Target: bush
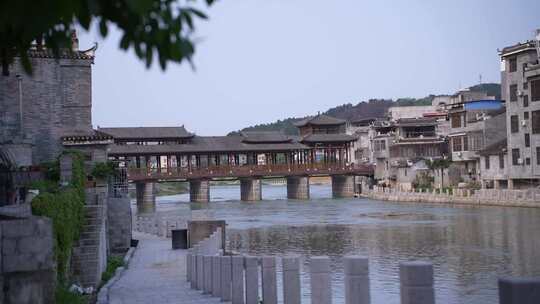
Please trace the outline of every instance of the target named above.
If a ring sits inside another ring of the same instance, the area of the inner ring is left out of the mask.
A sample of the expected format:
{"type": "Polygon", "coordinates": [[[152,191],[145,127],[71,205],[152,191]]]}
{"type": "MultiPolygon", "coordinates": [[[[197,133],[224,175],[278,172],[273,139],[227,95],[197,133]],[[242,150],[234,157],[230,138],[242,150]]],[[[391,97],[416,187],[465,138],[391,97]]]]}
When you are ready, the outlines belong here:
{"type": "Polygon", "coordinates": [[[123,258],[121,257],[115,256],[111,256],[108,260],[106,270],[102,275],[102,280],[100,286],[102,286],[106,284],[114,275],[117,268],[122,266],[124,265],[123,258]]]}
{"type": "Polygon", "coordinates": [[[96,163],[91,173],[92,176],[99,179],[105,179],[109,177],[114,175],[116,171],[116,167],[115,163],[108,161],[109,162],[104,162],[96,163]]]}
{"type": "Polygon", "coordinates": [[[58,180],[47,180],[34,184],[40,190],[40,194],[31,201],[33,215],[45,216],[52,219],[55,244],[54,249],[57,265],[58,278],[61,283],[65,281],[68,268],[68,263],[74,243],[78,240],[84,219],[84,207],[85,197],[84,186],[85,178],[83,157],[80,154],[71,152],[73,159],[73,177],[70,185],[62,188],[58,187],[58,180]]]}
{"type": "Polygon", "coordinates": [[[88,296],[84,295],[79,295],[81,294],[71,292],[65,285],[59,285],[56,290],[55,293],[56,303],[59,304],[87,304],[88,302],[88,296]]]}

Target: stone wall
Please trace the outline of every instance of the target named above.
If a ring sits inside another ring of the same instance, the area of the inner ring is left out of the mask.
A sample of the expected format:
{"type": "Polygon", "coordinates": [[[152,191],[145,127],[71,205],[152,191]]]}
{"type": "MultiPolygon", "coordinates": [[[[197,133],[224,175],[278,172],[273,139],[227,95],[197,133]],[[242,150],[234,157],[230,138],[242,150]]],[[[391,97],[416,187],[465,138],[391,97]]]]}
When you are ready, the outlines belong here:
{"type": "Polygon", "coordinates": [[[17,58],[10,68],[10,76],[0,75],[0,142],[22,141],[19,104],[22,95],[23,127],[24,138],[28,139],[32,145],[33,159],[34,164],[52,160],[59,154],[62,148],[60,138],[68,133],[87,132],[91,131],[91,66],[93,59],[76,59],[32,58],[33,76],[25,74],[17,58]]]}
{"type": "Polygon", "coordinates": [[[108,198],[108,205],[107,209],[108,219],[108,228],[109,248],[111,253],[124,253],[130,248],[132,235],[132,219],[130,198],[126,196],[117,198],[111,197],[108,198]]]}
{"type": "Polygon", "coordinates": [[[0,303],[13,304],[26,304],[55,303],[54,294],[56,279],[56,273],[53,248],[53,237],[52,222],[49,218],[32,216],[24,219],[18,219],[3,217],[0,221],[0,248],[1,252],[0,259],[0,303]]]}
{"type": "Polygon", "coordinates": [[[108,191],[107,187],[86,188],[86,196],[84,210],[85,219],[78,244],[73,248],[72,261],[72,269],[73,279],[85,287],[91,286],[96,287],[101,280],[101,275],[105,270],[107,262],[108,239],[107,234],[107,205],[108,191]]]}

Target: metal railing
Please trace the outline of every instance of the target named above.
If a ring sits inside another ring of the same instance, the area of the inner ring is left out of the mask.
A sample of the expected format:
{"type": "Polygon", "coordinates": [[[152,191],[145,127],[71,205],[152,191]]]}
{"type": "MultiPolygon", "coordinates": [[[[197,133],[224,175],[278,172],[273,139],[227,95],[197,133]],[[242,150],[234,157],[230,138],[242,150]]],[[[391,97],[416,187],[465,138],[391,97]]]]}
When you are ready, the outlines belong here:
{"type": "Polygon", "coordinates": [[[306,175],[356,174],[359,175],[373,175],[373,167],[368,165],[341,164],[337,163],[319,163],[315,164],[291,164],[269,165],[254,165],[232,166],[215,166],[204,168],[184,168],[180,167],[166,168],[128,168],[128,177],[130,181],[147,180],[188,179],[213,178],[217,178],[236,177],[234,178],[261,176],[283,176],[306,175]]]}

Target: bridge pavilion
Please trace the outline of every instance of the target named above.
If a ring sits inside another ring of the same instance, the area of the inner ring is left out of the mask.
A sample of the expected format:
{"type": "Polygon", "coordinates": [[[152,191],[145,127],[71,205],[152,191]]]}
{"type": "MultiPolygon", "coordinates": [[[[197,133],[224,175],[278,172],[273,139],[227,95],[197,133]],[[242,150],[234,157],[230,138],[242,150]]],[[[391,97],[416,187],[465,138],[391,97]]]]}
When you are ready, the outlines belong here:
{"type": "Polygon", "coordinates": [[[333,195],[337,197],[350,197],[354,195],[354,175],[372,175],[372,168],[355,166],[350,162],[349,147],[355,137],[334,131],[336,125],[341,126],[345,121],[333,121],[329,124],[330,119],[325,117],[303,122],[312,131],[306,130],[299,136],[288,136],[278,132],[243,132],[239,135],[229,136],[198,136],[188,131],[183,127],[140,127],[118,128],[98,128],[99,132],[110,135],[115,141],[108,148],[108,156],[128,168],[128,179],[136,184],[138,205],[155,205],[154,183],[161,181],[188,181],[190,185],[190,199],[194,202],[209,202],[209,181],[223,179],[241,179],[241,200],[261,200],[261,178],[270,177],[287,177],[287,193],[289,199],[309,199],[309,176],[320,175],[332,175],[333,195]],[[314,127],[322,121],[327,122],[323,127],[314,127]],[[326,134],[321,132],[327,126],[326,134]]]}

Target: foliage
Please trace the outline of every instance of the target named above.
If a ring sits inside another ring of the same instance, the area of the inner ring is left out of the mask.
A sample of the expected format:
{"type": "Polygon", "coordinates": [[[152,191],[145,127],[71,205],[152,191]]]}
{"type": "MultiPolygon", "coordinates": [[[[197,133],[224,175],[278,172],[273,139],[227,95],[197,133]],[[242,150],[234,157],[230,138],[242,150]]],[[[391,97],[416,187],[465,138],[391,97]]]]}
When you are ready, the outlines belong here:
{"type": "Polygon", "coordinates": [[[51,180],[36,185],[40,190],[40,194],[32,200],[32,210],[33,214],[52,218],[55,243],[55,255],[57,263],[58,278],[62,283],[65,279],[68,268],[68,263],[74,243],[79,237],[84,218],[84,203],[85,199],[84,184],[86,178],[84,170],[84,164],[83,157],[79,154],[70,152],[73,158],[73,165],[72,180],[69,186],[61,188],[58,187],[58,180],[51,180]],[[56,187],[51,186],[56,183],[56,187]]]}
{"type": "Polygon", "coordinates": [[[56,303],[59,304],[87,304],[89,301],[88,296],[84,295],[80,295],[80,294],[69,291],[68,287],[63,284],[59,284],[55,292],[56,303]]]}
{"type": "Polygon", "coordinates": [[[92,170],[91,175],[96,178],[103,179],[105,179],[111,176],[113,176],[116,172],[116,167],[117,167],[115,163],[110,161],[106,161],[108,162],[102,162],[96,163],[93,169],[92,170]]]}
{"type": "Polygon", "coordinates": [[[436,160],[430,159],[426,159],[425,162],[427,167],[431,170],[443,169],[447,169],[451,164],[451,160],[448,158],[443,158],[441,159],[434,159],[436,160]]]}
{"type": "MultiPolygon", "coordinates": [[[[126,50],[132,46],[138,58],[146,62],[147,67],[151,65],[154,57],[158,59],[160,66],[165,69],[168,61],[177,62],[190,60],[195,51],[193,35],[195,19],[207,19],[206,14],[193,6],[195,1],[155,0],[59,0],[55,1],[33,0],[20,0],[18,1],[0,1],[0,57],[4,74],[8,73],[7,68],[13,61],[14,57],[20,57],[24,70],[31,73],[31,65],[27,52],[35,41],[39,44],[43,43],[58,56],[62,50],[70,49],[72,28],[80,27],[88,31],[93,23],[99,26],[101,37],[108,36],[110,26],[113,25],[123,33],[119,47],[126,50]]],[[[216,0],[201,1],[210,7],[216,0]]]]}
{"type": "Polygon", "coordinates": [[[110,256],[108,260],[106,270],[102,275],[102,280],[100,286],[104,285],[114,276],[115,272],[118,267],[124,266],[123,258],[118,256],[110,256]]]}
{"type": "Polygon", "coordinates": [[[414,188],[423,189],[431,189],[432,185],[434,181],[434,177],[427,172],[419,172],[416,176],[414,181],[412,183],[414,188]]]}

